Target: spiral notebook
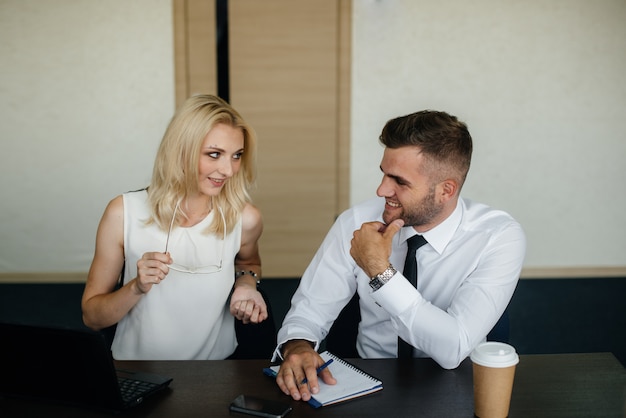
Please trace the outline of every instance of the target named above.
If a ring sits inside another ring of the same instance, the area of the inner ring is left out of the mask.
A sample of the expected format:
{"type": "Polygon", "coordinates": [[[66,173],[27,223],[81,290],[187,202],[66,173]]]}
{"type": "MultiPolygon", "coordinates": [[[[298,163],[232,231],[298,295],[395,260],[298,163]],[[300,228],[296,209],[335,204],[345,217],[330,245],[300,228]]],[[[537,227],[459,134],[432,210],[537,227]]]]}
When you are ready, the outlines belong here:
{"type": "MultiPolygon", "coordinates": [[[[342,359],[327,351],[323,351],[320,355],[325,362],[332,359],[334,361],[327,367],[331,372],[337,381],[336,385],[327,385],[322,380],[318,380],[320,388],[319,392],[311,397],[309,402],[313,407],[317,408],[346,401],[373,393],[384,389],[381,381],[342,359]]],[[[276,376],[280,366],[273,366],[264,370],[265,373],[274,377],[276,376]]]]}

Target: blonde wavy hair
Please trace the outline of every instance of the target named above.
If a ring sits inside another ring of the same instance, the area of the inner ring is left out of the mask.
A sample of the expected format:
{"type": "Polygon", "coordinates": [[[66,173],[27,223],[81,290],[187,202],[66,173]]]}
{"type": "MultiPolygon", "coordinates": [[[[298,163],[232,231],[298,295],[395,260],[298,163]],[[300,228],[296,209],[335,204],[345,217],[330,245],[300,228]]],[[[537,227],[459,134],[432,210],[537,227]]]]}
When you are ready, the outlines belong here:
{"type": "MultiPolygon", "coordinates": [[[[218,124],[225,124],[242,130],[244,137],[244,150],[239,171],[227,181],[218,196],[212,197],[212,209],[221,208],[224,215],[227,233],[232,231],[247,203],[252,201],[249,192],[256,179],[256,155],[257,139],[254,131],[234,108],[218,97],[211,95],[195,95],[186,100],[174,115],[164,135],[157,152],[151,182],[148,188],[148,194],[152,215],[147,223],[156,223],[163,231],[168,229],[178,203],[188,196],[198,192],[198,169],[201,146],[209,131],[218,124]]],[[[224,225],[221,216],[215,216],[208,231],[218,234],[224,234],[224,225]]],[[[180,225],[186,215],[180,207],[174,221],[174,226],[180,225]]]]}

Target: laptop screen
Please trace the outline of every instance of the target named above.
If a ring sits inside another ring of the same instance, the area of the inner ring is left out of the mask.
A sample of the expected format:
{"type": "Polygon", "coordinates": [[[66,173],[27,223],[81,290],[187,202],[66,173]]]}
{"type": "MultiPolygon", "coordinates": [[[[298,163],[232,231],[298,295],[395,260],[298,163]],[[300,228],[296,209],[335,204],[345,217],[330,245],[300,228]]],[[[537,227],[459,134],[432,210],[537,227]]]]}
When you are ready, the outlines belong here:
{"type": "MultiPolygon", "coordinates": [[[[98,408],[120,410],[126,407],[127,403],[123,401],[118,384],[118,379],[109,348],[101,334],[87,330],[82,330],[11,324],[0,324],[0,332],[3,342],[0,346],[0,360],[2,364],[2,379],[0,379],[0,393],[11,396],[90,406],[98,408]]],[[[166,386],[172,379],[162,377],[161,382],[166,386]]]]}

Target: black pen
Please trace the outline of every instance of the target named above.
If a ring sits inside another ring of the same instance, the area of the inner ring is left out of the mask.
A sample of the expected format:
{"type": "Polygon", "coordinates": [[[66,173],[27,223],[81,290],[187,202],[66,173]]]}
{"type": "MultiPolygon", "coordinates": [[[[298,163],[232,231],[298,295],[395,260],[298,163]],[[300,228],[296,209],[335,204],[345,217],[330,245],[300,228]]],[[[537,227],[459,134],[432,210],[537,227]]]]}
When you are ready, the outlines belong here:
{"type": "MultiPolygon", "coordinates": [[[[333,361],[333,359],[330,359],[322,365],[316,369],[316,374],[319,375],[321,371],[322,371],[330,365],[333,361]]],[[[305,384],[308,383],[308,379],[305,377],[301,383],[301,384],[305,384]]]]}

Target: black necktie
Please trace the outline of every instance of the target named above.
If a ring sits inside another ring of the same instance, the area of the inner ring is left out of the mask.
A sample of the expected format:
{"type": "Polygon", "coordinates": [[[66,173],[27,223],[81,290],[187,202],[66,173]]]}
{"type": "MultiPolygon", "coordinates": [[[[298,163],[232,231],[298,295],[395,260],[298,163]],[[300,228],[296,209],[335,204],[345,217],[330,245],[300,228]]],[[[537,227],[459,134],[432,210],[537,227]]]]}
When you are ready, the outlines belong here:
{"type": "MultiPolygon", "coordinates": [[[[416,251],[427,242],[423,236],[419,235],[415,235],[407,240],[408,248],[403,270],[403,274],[408,281],[415,287],[417,287],[417,270],[416,251]]],[[[398,358],[411,358],[412,356],[413,347],[398,336],[398,358]]]]}

